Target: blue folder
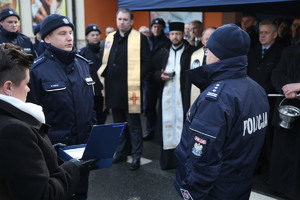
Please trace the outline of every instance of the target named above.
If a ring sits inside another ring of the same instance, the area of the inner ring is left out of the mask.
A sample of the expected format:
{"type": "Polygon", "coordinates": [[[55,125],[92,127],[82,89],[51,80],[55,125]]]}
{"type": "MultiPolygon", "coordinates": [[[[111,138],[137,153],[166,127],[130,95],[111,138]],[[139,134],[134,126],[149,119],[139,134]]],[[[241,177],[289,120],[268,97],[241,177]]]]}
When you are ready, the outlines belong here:
{"type": "Polygon", "coordinates": [[[59,149],[58,156],[62,161],[67,161],[73,158],[69,152],[72,151],[79,151],[82,155],[82,160],[97,159],[96,166],[99,168],[108,168],[112,166],[112,159],[118,145],[120,139],[127,124],[123,123],[118,123],[114,124],[96,125],[92,128],[87,144],[76,145],[64,147],[59,149]],[[82,153],[83,150],[83,155],[82,153]]]}

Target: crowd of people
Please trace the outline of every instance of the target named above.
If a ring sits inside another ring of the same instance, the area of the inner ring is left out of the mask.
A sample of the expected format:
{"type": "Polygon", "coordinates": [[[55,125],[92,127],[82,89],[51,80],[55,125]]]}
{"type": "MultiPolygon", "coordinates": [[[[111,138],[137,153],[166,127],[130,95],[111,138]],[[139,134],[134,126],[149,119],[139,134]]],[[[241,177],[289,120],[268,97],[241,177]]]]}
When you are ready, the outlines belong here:
{"type": "Polygon", "coordinates": [[[29,197],[28,199],[87,199],[89,170],[93,168],[94,160],[79,160],[75,159],[62,163],[58,162],[55,150],[64,145],[73,145],[86,143],[93,124],[105,124],[107,116],[110,112],[114,123],[127,122],[127,128],[120,141],[112,162],[115,164],[127,161],[127,156],[132,155],[132,161],[128,168],[133,171],[140,169],[144,141],[152,140],[161,147],[160,166],[162,170],[176,169],[175,188],[183,199],[249,199],[254,173],[267,172],[266,182],[271,190],[288,199],[295,200],[300,198],[300,146],[300,123],[294,123],[291,128],[280,126],[278,107],[282,104],[282,100],[299,108],[300,77],[298,73],[300,53],[300,18],[288,19],[258,20],[255,15],[247,13],[242,16],[240,23],[224,25],[220,27],[205,27],[198,18],[189,23],[177,22],[168,22],[169,32],[165,34],[166,22],[161,18],[151,19],[150,28],[143,26],[138,30],[133,29],[134,16],[131,10],[126,8],[118,10],[116,14],[117,31],[111,26],[105,29],[105,39],[100,41],[101,29],[97,24],[90,24],[85,28],[86,46],[78,50],[74,45],[73,35],[74,25],[69,18],[58,14],[52,14],[44,18],[41,23],[34,27],[35,43],[18,31],[17,24],[21,17],[12,8],[5,8],[0,12],[0,145],[0,157],[3,162],[0,167],[0,196],[9,199],[29,197]],[[142,132],[141,113],[146,116],[146,133],[142,132]],[[24,171],[16,170],[19,165],[24,165],[24,171]],[[280,94],[284,97],[275,98],[273,94],[280,94]],[[4,149],[13,149],[9,155],[4,149]]]}

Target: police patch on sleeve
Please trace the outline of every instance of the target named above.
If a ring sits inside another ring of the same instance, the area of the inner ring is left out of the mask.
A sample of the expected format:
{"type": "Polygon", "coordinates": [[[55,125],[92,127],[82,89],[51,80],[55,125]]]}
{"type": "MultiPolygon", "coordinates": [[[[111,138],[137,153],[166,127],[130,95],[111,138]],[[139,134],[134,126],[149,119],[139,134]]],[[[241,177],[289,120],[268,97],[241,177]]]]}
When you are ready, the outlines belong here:
{"type": "Polygon", "coordinates": [[[199,158],[205,155],[207,146],[207,140],[202,139],[199,137],[195,135],[193,139],[193,147],[191,148],[191,152],[193,156],[193,157],[198,158],[199,158]]]}
{"type": "Polygon", "coordinates": [[[184,200],[193,200],[193,199],[188,190],[187,190],[180,188],[181,193],[184,200]]]}

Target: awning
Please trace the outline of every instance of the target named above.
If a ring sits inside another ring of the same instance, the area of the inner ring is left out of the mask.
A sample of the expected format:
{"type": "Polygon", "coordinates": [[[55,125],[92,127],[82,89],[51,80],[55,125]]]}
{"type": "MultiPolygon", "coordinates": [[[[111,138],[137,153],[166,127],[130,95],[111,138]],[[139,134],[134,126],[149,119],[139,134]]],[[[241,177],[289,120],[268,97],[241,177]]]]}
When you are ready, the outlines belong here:
{"type": "Polygon", "coordinates": [[[150,11],[160,11],[158,10],[167,11],[185,11],[218,12],[258,12],[267,14],[272,13],[284,14],[295,15],[299,14],[300,6],[300,1],[296,0],[118,0],[118,8],[130,8],[131,10],[150,11]]]}

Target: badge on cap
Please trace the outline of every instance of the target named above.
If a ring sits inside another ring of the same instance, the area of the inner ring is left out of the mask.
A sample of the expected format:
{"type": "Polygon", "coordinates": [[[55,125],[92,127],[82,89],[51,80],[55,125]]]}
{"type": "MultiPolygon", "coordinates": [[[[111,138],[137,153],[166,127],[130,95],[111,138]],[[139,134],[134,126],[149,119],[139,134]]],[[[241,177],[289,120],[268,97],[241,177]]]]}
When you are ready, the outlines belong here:
{"type": "Polygon", "coordinates": [[[193,199],[188,190],[187,190],[180,188],[181,193],[184,200],[193,200],[193,199]]]}
{"type": "Polygon", "coordinates": [[[158,24],[159,22],[159,20],[155,20],[155,24],[158,24]]]}
{"type": "Polygon", "coordinates": [[[92,29],[95,30],[98,28],[95,26],[93,26],[92,29]]]}
{"type": "Polygon", "coordinates": [[[9,14],[14,14],[13,11],[12,12],[10,9],[9,14]]]}
{"type": "Polygon", "coordinates": [[[194,136],[194,142],[192,150],[192,154],[197,158],[198,158],[202,157],[205,153],[206,152],[207,140],[201,139],[200,137],[196,136],[194,136]]]}
{"type": "Polygon", "coordinates": [[[63,22],[66,24],[69,24],[70,23],[68,19],[67,18],[63,18],[63,22]]]}

